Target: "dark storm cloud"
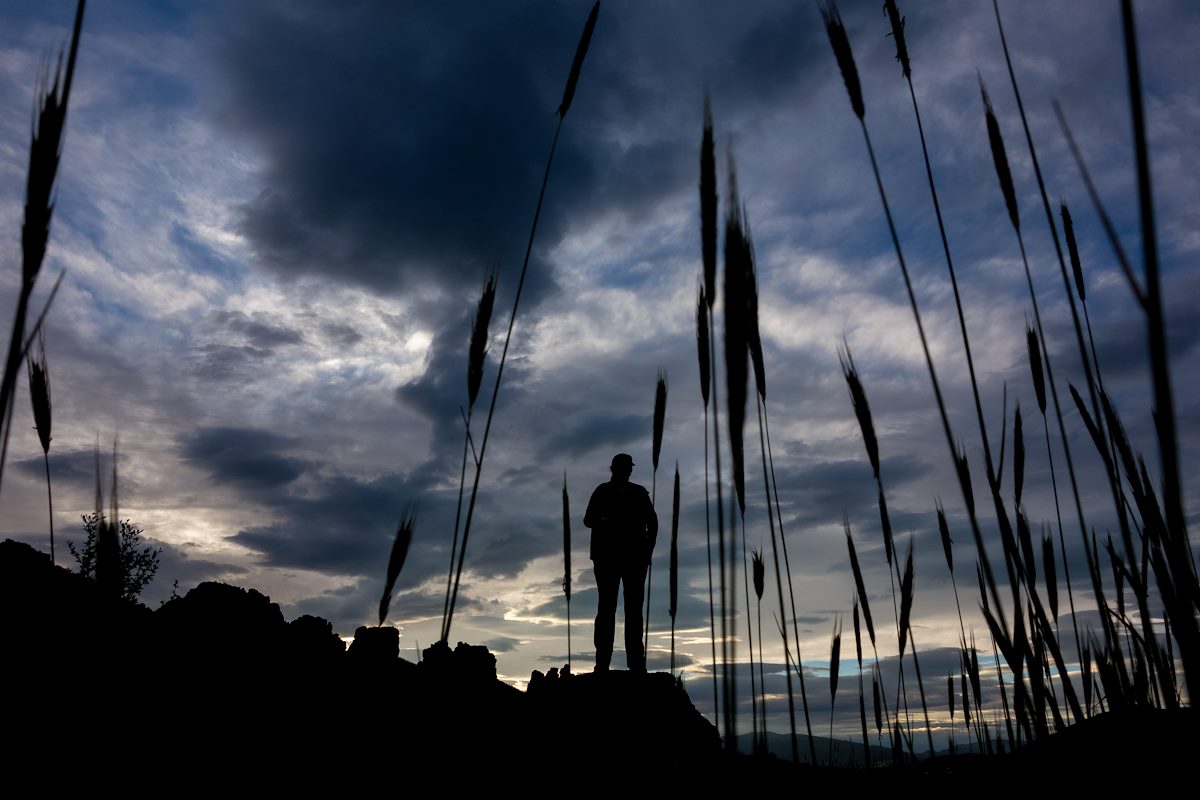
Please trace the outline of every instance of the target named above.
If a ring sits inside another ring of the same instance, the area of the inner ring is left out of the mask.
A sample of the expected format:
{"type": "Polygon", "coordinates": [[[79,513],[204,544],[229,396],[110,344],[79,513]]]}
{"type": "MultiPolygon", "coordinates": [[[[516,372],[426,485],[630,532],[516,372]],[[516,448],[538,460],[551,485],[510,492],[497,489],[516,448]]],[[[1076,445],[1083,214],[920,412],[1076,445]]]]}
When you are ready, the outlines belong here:
{"type": "Polygon", "coordinates": [[[217,427],[200,429],[185,435],[181,449],[185,461],[211,474],[214,479],[231,485],[252,488],[268,488],[281,486],[292,482],[303,474],[307,466],[303,461],[279,454],[292,443],[287,438],[259,429],[217,427]]]}
{"type": "MultiPolygon", "coordinates": [[[[474,282],[489,263],[512,264],[520,258],[555,120],[553,113],[587,9],[543,4],[398,6],[363,3],[232,7],[228,26],[217,33],[215,56],[229,88],[222,121],[250,141],[264,158],[258,195],[242,208],[242,227],[262,261],[283,274],[315,273],[380,289],[410,289],[415,282],[457,285],[474,282]]],[[[597,177],[579,137],[568,132],[560,141],[553,190],[558,202],[548,204],[540,222],[541,244],[551,245],[562,235],[567,197],[591,193],[597,177]]],[[[546,265],[536,262],[525,286],[531,300],[550,286],[546,265]]],[[[593,57],[585,67],[579,94],[589,91],[596,67],[593,57]]]]}
{"type": "MultiPolygon", "coordinates": [[[[94,488],[97,478],[96,453],[92,450],[77,450],[61,452],[54,451],[53,444],[49,456],[49,464],[52,481],[59,486],[66,484],[77,490],[81,489],[94,488]]],[[[14,460],[11,465],[17,470],[32,477],[45,479],[45,466],[42,455],[26,459],[14,460]]]]}
{"type": "Polygon", "coordinates": [[[261,553],[267,565],[310,569],[336,574],[357,575],[384,570],[392,539],[405,499],[416,496],[411,483],[401,476],[385,475],[370,481],[360,481],[344,475],[324,476],[318,492],[307,496],[266,493],[260,498],[270,505],[280,518],[277,522],[243,530],[232,537],[234,541],[261,553]]]}
{"type": "MultiPolygon", "coordinates": [[[[864,460],[832,461],[795,467],[776,467],[776,474],[780,488],[781,504],[785,512],[793,515],[788,527],[840,522],[844,514],[849,516],[852,524],[859,522],[878,525],[877,491],[868,462],[864,460]]],[[[884,488],[897,487],[930,473],[933,467],[916,456],[907,455],[882,459],[881,471],[892,479],[884,488]]],[[[901,530],[913,520],[889,507],[893,525],[901,530]]]]}
{"type": "Polygon", "coordinates": [[[565,424],[548,431],[542,445],[542,456],[565,454],[577,457],[596,449],[606,447],[613,449],[634,439],[650,428],[650,415],[619,414],[606,410],[591,412],[582,412],[576,415],[565,424]]]}

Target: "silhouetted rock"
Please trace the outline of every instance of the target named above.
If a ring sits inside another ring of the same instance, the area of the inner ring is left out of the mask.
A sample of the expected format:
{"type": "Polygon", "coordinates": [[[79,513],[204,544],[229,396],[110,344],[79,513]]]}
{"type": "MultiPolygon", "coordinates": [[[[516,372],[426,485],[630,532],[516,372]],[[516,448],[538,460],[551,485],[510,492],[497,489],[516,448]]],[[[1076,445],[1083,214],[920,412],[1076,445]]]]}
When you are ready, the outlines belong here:
{"type": "Polygon", "coordinates": [[[245,665],[250,662],[271,662],[283,657],[287,626],[278,605],[256,590],[241,588],[218,582],[203,582],[182,596],[168,601],[154,613],[159,645],[176,663],[245,665]]]}
{"type": "Polygon", "coordinates": [[[310,615],[302,615],[289,623],[287,636],[288,654],[294,661],[302,663],[324,663],[336,660],[343,656],[346,650],[345,642],[333,630],[332,625],[328,620],[310,615]]]}
{"type": "Polygon", "coordinates": [[[359,663],[379,665],[395,663],[399,657],[399,631],[393,627],[373,627],[361,626],[356,630],[354,639],[348,650],[347,655],[359,663]]]}

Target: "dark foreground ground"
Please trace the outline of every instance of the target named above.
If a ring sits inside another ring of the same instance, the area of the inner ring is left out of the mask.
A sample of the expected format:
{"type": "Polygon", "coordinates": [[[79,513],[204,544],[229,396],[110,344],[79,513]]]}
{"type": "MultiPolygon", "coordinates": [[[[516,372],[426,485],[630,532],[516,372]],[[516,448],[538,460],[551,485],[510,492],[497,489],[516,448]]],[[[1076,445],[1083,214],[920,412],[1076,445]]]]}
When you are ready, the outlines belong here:
{"type": "Polygon", "coordinates": [[[131,795],[193,794],[214,790],[247,793],[345,794],[485,790],[504,795],[529,789],[591,795],[678,787],[709,792],[840,790],[939,793],[1111,790],[1132,780],[1162,791],[1173,781],[1192,787],[1200,746],[1194,709],[1172,714],[1147,709],[1095,717],[1020,752],[1000,757],[937,759],[913,766],[855,770],[793,765],[777,759],[724,753],[717,730],[695,710],[685,691],[668,674],[534,675],[525,693],[495,679],[495,658],[482,646],[429,647],[418,664],[399,658],[396,629],[361,628],[348,651],[325,620],[307,616],[286,623],[277,605],[256,591],[207,582],[152,612],[143,606],[104,600],[91,582],[60,568],[25,544],[0,542],[0,776],[0,791],[10,798],[80,788],[116,789],[131,795]]]}

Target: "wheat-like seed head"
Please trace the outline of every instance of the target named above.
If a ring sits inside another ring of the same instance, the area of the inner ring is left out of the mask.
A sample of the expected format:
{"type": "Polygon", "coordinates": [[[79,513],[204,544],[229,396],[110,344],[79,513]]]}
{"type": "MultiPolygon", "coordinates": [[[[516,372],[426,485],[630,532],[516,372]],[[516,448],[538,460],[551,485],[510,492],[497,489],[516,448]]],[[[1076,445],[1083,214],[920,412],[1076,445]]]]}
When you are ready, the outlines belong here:
{"type": "Polygon", "coordinates": [[[1056,568],[1056,554],[1053,539],[1048,535],[1044,535],[1042,540],[1043,560],[1043,568],[1047,592],[1048,600],[1053,618],[1058,619],[1058,598],[1056,568]]]}
{"type": "Polygon", "coordinates": [[[948,672],[947,679],[948,695],[949,709],[951,720],[953,720],[955,716],[955,687],[953,675],[948,672]]]}
{"type": "MultiPolygon", "coordinates": [[[[871,466],[877,483],[880,479],[880,466],[878,445],[868,402],[847,342],[844,341],[839,353],[839,358],[843,372],[851,397],[853,409],[858,421],[871,466]]],[[[889,549],[888,557],[890,562],[891,553],[889,549]]]]}
{"type": "Polygon", "coordinates": [[[936,505],[936,513],[940,537],[947,565],[952,576],[954,572],[952,544],[952,541],[944,509],[939,500],[936,505]]]}
{"type": "Polygon", "coordinates": [[[858,667],[861,673],[862,665],[862,653],[859,604],[857,595],[853,598],[852,609],[852,616],[855,639],[856,656],[858,667]]]}
{"type": "Polygon", "coordinates": [[[905,18],[901,16],[894,0],[885,0],[884,8],[889,20],[892,35],[897,49],[896,60],[901,63],[903,75],[907,79],[911,78],[911,66],[904,36],[905,18]]]}
{"type": "Polygon", "coordinates": [[[843,520],[852,571],[855,582],[858,601],[861,605],[864,618],[873,647],[875,643],[875,633],[863,576],[854,544],[848,518],[844,516],[843,520]]]}
{"type": "Polygon", "coordinates": [[[468,354],[468,407],[473,407],[479,393],[485,364],[489,332],[489,325],[493,310],[496,288],[496,274],[491,272],[486,279],[472,324],[468,354]]]}
{"type": "Polygon", "coordinates": [[[873,703],[874,717],[877,730],[877,735],[881,735],[882,727],[881,697],[878,676],[878,664],[872,674],[872,683],[873,703]]]}
{"type": "Polygon", "coordinates": [[[913,582],[913,546],[910,538],[901,585],[901,596],[899,622],[900,649],[900,656],[903,657],[906,647],[910,622],[914,591],[913,582]]]}
{"type": "Polygon", "coordinates": [[[665,421],[665,411],[668,391],[665,371],[659,370],[657,378],[655,392],[652,429],[652,464],[655,471],[658,467],[665,421]]]}
{"type": "Polygon", "coordinates": [[[383,625],[386,619],[395,585],[406,559],[412,540],[416,517],[414,512],[410,509],[404,512],[398,527],[388,561],[385,583],[379,606],[379,626],[383,625]]]}
{"type": "Polygon", "coordinates": [[[556,113],[560,116],[560,120],[564,118],[572,102],[582,65],[587,52],[597,19],[600,6],[599,0],[597,0],[591,9],[579,41],[569,74],[560,105],[556,113]]]}
{"type": "Polygon", "coordinates": [[[29,386],[35,425],[44,454],[48,452],[51,440],[52,414],[51,389],[45,350],[44,334],[39,331],[37,351],[29,353],[27,360],[29,386]]]}
{"type": "Polygon", "coordinates": [[[1078,247],[1075,235],[1072,217],[1066,204],[1061,202],[1060,209],[1065,237],[1077,292],[1081,301],[1086,301],[1086,293],[1078,247]]]}
{"type": "Polygon", "coordinates": [[[829,0],[818,5],[824,22],[827,34],[849,95],[852,107],[857,117],[861,120],[865,117],[865,109],[859,77],[846,31],[835,2],[829,0]]]}
{"type": "Polygon", "coordinates": [[[698,291],[696,322],[697,351],[699,366],[701,393],[704,406],[708,407],[711,383],[710,343],[708,319],[708,306],[706,298],[705,287],[701,285],[698,291]]]}
{"type": "Polygon", "coordinates": [[[715,150],[709,97],[706,91],[704,105],[704,118],[700,165],[700,179],[699,188],[701,208],[701,227],[704,282],[704,296],[711,313],[716,296],[718,202],[715,157],[715,150]]]}
{"type": "Polygon", "coordinates": [[[840,660],[842,629],[842,620],[840,616],[835,621],[831,645],[830,674],[830,680],[831,702],[835,700],[837,691],[840,667],[840,660]]]}
{"type": "Polygon", "coordinates": [[[1020,545],[1026,580],[1031,586],[1036,579],[1036,564],[1030,527],[1027,517],[1022,511],[1017,511],[1017,526],[1018,540],[1020,545]]]}
{"type": "Polygon", "coordinates": [[[675,467],[672,502],[672,517],[669,564],[669,614],[674,621],[678,607],[678,541],[680,510],[680,476],[678,462],[675,467]]]}
{"type": "Polygon", "coordinates": [[[756,549],[752,549],[752,570],[753,586],[757,599],[761,602],[765,586],[765,564],[761,553],[756,549]]]}
{"type": "Polygon", "coordinates": [[[563,589],[569,605],[571,593],[571,531],[568,490],[566,476],[564,472],[562,491],[563,533],[564,566],[563,589]]]}
{"type": "Polygon", "coordinates": [[[1045,416],[1046,410],[1046,388],[1040,344],[1036,332],[1026,324],[1026,335],[1028,358],[1037,401],[1040,412],[1045,416]]]}
{"type": "Polygon", "coordinates": [[[985,110],[986,124],[990,146],[997,175],[1010,219],[1015,230],[1020,231],[1020,221],[1013,180],[1005,150],[1002,136],[985,87],[981,79],[980,88],[985,110]]]}
{"type": "Polygon", "coordinates": [[[1023,434],[1023,426],[1019,400],[1016,405],[1014,417],[1013,442],[1014,499],[1014,506],[1018,509],[1020,508],[1023,488],[1025,461],[1025,450],[1023,434]]]}
{"type": "Polygon", "coordinates": [[[738,200],[736,184],[736,170],[731,155],[729,170],[730,194],[726,223],[724,286],[725,329],[724,334],[729,432],[733,477],[739,508],[744,514],[745,502],[744,446],[743,430],[747,397],[748,364],[746,284],[751,256],[749,243],[745,237],[744,211],[738,200]]]}

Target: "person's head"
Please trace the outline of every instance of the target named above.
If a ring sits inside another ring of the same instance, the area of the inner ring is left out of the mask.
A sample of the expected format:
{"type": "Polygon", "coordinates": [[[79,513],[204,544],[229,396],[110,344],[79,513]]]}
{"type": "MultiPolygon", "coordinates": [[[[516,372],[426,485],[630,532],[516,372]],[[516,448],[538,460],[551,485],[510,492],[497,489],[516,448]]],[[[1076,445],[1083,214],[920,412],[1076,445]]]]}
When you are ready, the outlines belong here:
{"type": "Polygon", "coordinates": [[[623,453],[618,453],[613,458],[610,467],[613,482],[622,483],[628,481],[634,465],[631,455],[623,453]]]}

